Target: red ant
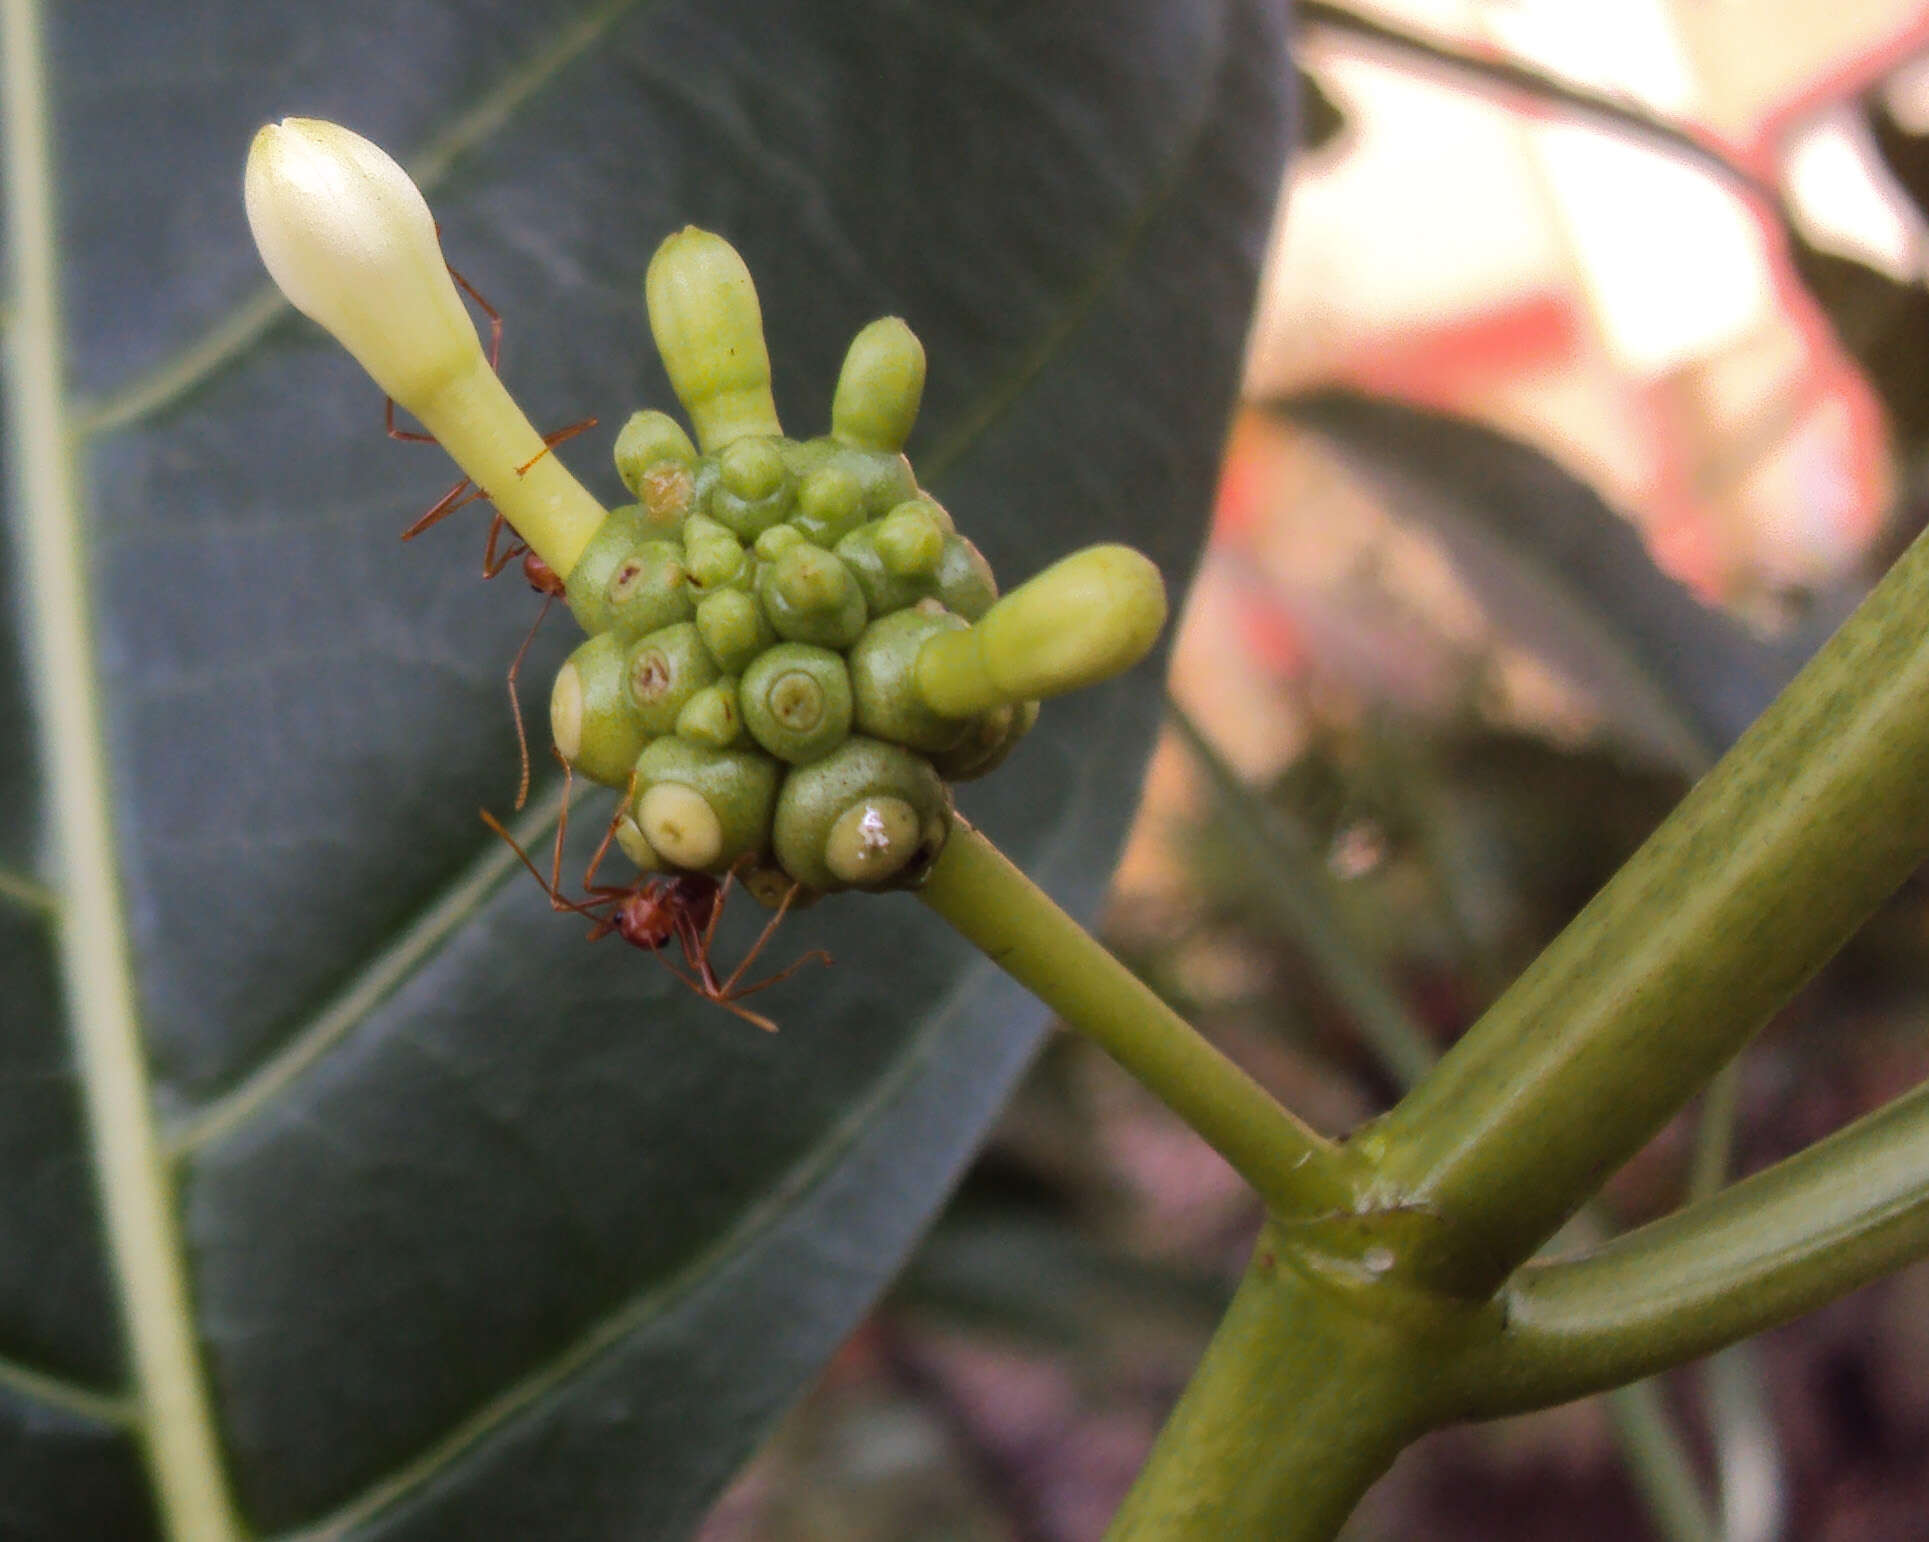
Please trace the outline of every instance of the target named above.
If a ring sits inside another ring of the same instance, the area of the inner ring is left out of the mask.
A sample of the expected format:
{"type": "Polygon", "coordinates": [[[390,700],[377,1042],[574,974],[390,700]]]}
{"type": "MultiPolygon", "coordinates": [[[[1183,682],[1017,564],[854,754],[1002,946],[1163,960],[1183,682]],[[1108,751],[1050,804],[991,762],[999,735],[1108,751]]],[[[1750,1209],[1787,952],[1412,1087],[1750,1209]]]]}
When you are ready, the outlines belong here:
{"type": "MultiPolygon", "coordinates": [[[[545,599],[507,671],[506,682],[519,749],[520,778],[514,808],[519,811],[526,803],[532,778],[526,731],[518,697],[519,672],[525,657],[554,600],[565,593],[563,579],[519,537],[513,537],[500,553],[497,546],[508,527],[500,511],[494,514],[486,540],[482,571],[485,580],[492,580],[519,556],[525,581],[545,599]]],[[[402,533],[403,541],[412,540],[452,513],[486,496],[466,475],[402,533]]],[[[489,363],[492,370],[498,370],[504,322],[500,314],[462,274],[449,265],[448,270],[455,283],[483,310],[490,323],[489,363]]],[[[515,468],[518,477],[524,475],[557,445],[593,427],[599,420],[593,416],[545,436],[539,454],[515,468]]],[[[401,442],[434,443],[434,436],[398,428],[395,419],[395,401],[385,397],[385,426],[389,437],[401,442]]]]}
{"type": "Polygon", "coordinates": [[[784,968],[752,984],[739,984],[791,908],[802,886],[792,882],[750,948],[729,975],[719,980],[711,956],[715,933],[740,863],[719,880],[702,872],[634,879],[629,885],[598,884],[593,881],[631,801],[627,791],[584,872],[585,899],[573,900],[561,893],[560,870],[568,817],[570,763],[557,752],[565,771],[565,783],[550,873],[546,879],[521,845],[488,810],[479,811],[485,824],[506,843],[548,894],[553,909],[591,917],[596,922],[588,935],[592,942],[613,932],[632,945],[655,953],[666,969],[703,999],[715,1003],[763,1031],[777,1032],[775,1021],[742,1005],[742,999],[777,985],[810,962],[832,963],[831,954],[821,949],[809,951],[784,968]],[[685,967],[672,963],[661,951],[673,940],[680,947],[685,967]]]}

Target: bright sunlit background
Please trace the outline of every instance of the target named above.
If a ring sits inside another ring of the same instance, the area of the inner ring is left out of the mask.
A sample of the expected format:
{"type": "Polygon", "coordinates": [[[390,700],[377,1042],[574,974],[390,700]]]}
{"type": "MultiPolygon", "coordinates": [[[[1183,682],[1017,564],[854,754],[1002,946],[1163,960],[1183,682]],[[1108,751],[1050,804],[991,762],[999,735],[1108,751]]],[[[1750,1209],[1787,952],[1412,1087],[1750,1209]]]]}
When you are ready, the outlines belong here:
{"type": "MultiPolygon", "coordinates": [[[[1337,441],[1296,404],[1372,397],[1497,432],[1548,457],[1605,525],[1632,527],[1661,571],[1767,646],[1803,647],[1922,523],[1929,419],[1929,6],[1886,0],[1352,0],[1300,9],[1307,142],[1286,189],[1215,524],[1174,657],[1173,696],[1309,858],[1344,931],[1394,985],[1428,1055],[1452,1040],[1666,810],[1710,752],[1655,712],[1519,530],[1465,538],[1481,508],[1449,461],[1400,466],[1399,444],[1337,441]]],[[[704,1542],[937,1538],[1073,1542],[1097,1537],[1210,1328],[1258,1218],[1238,1180],[1094,1053],[1057,1043],[907,1279],[712,1519],[704,1542]]],[[[1520,1541],[1722,1536],[1730,1542],[1923,1536],[1929,1498],[1929,1287],[1919,1269],[1669,1383],[1662,1399],[1700,1491],[1703,1531],[1660,1499],[1600,1402],[1423,1442],[1370,1497],[1348,1536],[1520,1541]]],[[[1397,1095],[1399,1058],[1321,974],[1318,940],[1282,914],[1197,756],[1172,736],[1159,750],[1114,907],[1113,944],[1315,1124],[1344,1131],[1397,1095]]],[[[1608,1192],[1624,1225],[1680,1204],[1695,1162],[1742,1171],[1774,1160],[1929,1074],[1929,896],[1907,892],[1742,1063],[1734,1124],[1680,1120],[1608,1192]]]]}

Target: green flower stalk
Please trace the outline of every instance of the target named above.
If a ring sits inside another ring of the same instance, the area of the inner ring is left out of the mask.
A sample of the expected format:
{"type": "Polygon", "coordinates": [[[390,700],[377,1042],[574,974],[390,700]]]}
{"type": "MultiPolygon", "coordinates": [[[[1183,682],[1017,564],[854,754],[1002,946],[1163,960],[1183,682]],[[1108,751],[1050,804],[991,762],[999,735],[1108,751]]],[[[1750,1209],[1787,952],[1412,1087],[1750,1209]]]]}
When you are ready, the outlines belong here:
{"type": "Polygon", "coordinates": [[[291,118],[260,129],[250,150],[244,181],[247,216],[263,261],[290,303],[338,338],[389,396],[420,420],[542,559],[565,578],[606,512],[546,447],[492,370],[442,256],[432,214],[412,180],[384,151],[343,127],[319,120],[291,118]]]}

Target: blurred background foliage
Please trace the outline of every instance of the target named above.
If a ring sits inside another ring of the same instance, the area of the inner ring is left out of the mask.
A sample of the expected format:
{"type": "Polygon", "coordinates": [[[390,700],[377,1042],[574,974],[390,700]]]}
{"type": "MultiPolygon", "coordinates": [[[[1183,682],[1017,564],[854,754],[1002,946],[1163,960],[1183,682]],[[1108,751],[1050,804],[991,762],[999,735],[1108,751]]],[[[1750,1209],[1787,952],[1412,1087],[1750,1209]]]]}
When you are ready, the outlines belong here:
{"type": "MultiPolygon", "coordinates": [[[[1388,1105],[1585,902],[1925,520],[1929,482],[1929,8],[1890,0],[1380,0],[1299,6],[1304,136],[1251,349],[1246,406],[1230,437],[1216,529],[1189,603],[1170,686],[1184,720],[1159,752],[1109,916],[1112,945],[1210,1034],[1316,1125],[1342,1133],[1388,1105]]],[[[1098,1536],[1210,1331],[1258,1221],[1257,1205],[1219,1162],[1093,1050],[1058,1039],[900,1284],[711,1518],[704,1542],[1077,1541],[1098,1536]]],[[[1929,1494],[1929,1273],[1919,1268],[1660,1386],[1640,1410],[1603,1401],[1429,1438],[1367,1500],[1350,1538],[1891,1539],[1922,1534],[1929,1494]]],[[[1694,1189],[1783,1157],[1929,1075],[1929,886],[1909,885],[1743,1059],[1734,1077],[1611,1182],[1600,1224],[1630,1225],[1668,1211],[1694,1189]]]]}

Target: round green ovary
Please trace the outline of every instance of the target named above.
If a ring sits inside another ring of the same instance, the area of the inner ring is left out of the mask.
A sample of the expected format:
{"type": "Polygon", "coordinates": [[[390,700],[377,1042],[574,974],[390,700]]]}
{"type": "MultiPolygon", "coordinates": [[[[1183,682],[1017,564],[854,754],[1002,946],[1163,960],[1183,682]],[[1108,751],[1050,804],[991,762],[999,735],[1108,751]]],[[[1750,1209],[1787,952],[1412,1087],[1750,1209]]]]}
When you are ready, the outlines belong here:
{"type": "Polygon", "coordinates": [[[716,750],[673,735],[653,740],[635,762],[637,822],[648,840],[667,860],[679,866],[716,870],[746,856],[761,856],[768,848],[780,773],[779,764],[760,750],[744,748],[716,750]],[[711,852],[697,861],[683,854],[711,852]],[[708,813],[701,812],[685,793],[698,800],[708,813]]]}
{"type": "Polygon", "coordinates": [[[702,642],[697,626],[687,622],[654,631],[631,647],[626,660],[627,691],[644,731],[651,736],[675,733],[679,714],[694,695],[716,681],[720,672],[702,642]]]}
{"type": "Polygon", "coordinates": [[[779,795],[772,833],[775,853],[781,865],[798,881],[813,889],[837,889],[859,883],[873,888],[901,880],[907,873],[923,872],[942,845],[951,820],[948,792],[928,761],[901,747],[854,735],[824,759],[791,770],[779,795]],[[870,819],[881,799],[908,805],[916,819],[917,839],[908,846],[877,845],[897,824],[888,813],[870,819]],[[845,833],[838,843],[838,866],[831,865],[832,837],[842,819],[845,833]],[[849,872],[863,872],[859,879],[843,876],[849,872]]]}
{"type": "Polygon", "coordinates": [[[879,796],[865,799],[845,810],[833,823],[826,838],[824,858],[827,868],[842,882],[856,887],[879,882],[899,872],[915,853],[921,840],[922,823],[916,809],[902,797],[879,796]]]}
{"type": "Polygon", "coordinates": [[[969,718],[953,718],[933,712],[924,701],[915,681],[916,659],[926,641],[933,636],[967,629],[964,620],[930,601],[913,608],[901,610],[872,623],[849,655],[856,727],[860,733],[927,752],[952,750],[972,727],[969,718]]]}
{"type": "Polygon", "coordinates": [[[649,734],[629,701],[624,687],[624,655],[620,638],[606,631],[588,640],[578,648],[557,675],[551,697],[551,729],[558,750],[583,774],[604,785],[622,787],[649,734]]]}
{"type": "Polygon", "coordinates": [[[744,674],[741,696],[745,723],[756,740],[777,757],[799,765],[823,757],[842,743],[849,731],[852,714],[852,696],[846,664],[836,652],[803,644],[782,644],[763,653],[744,674]]]}
{"type": "Polygon", "coordinates": [[[615,565],[606,584],[605,597],[609,627],[630,637],[641,636],[686,619],[694,613],[695,598],[684,561],[681,544],[665,540],[650,540],[638,544],[615,565]]]}

